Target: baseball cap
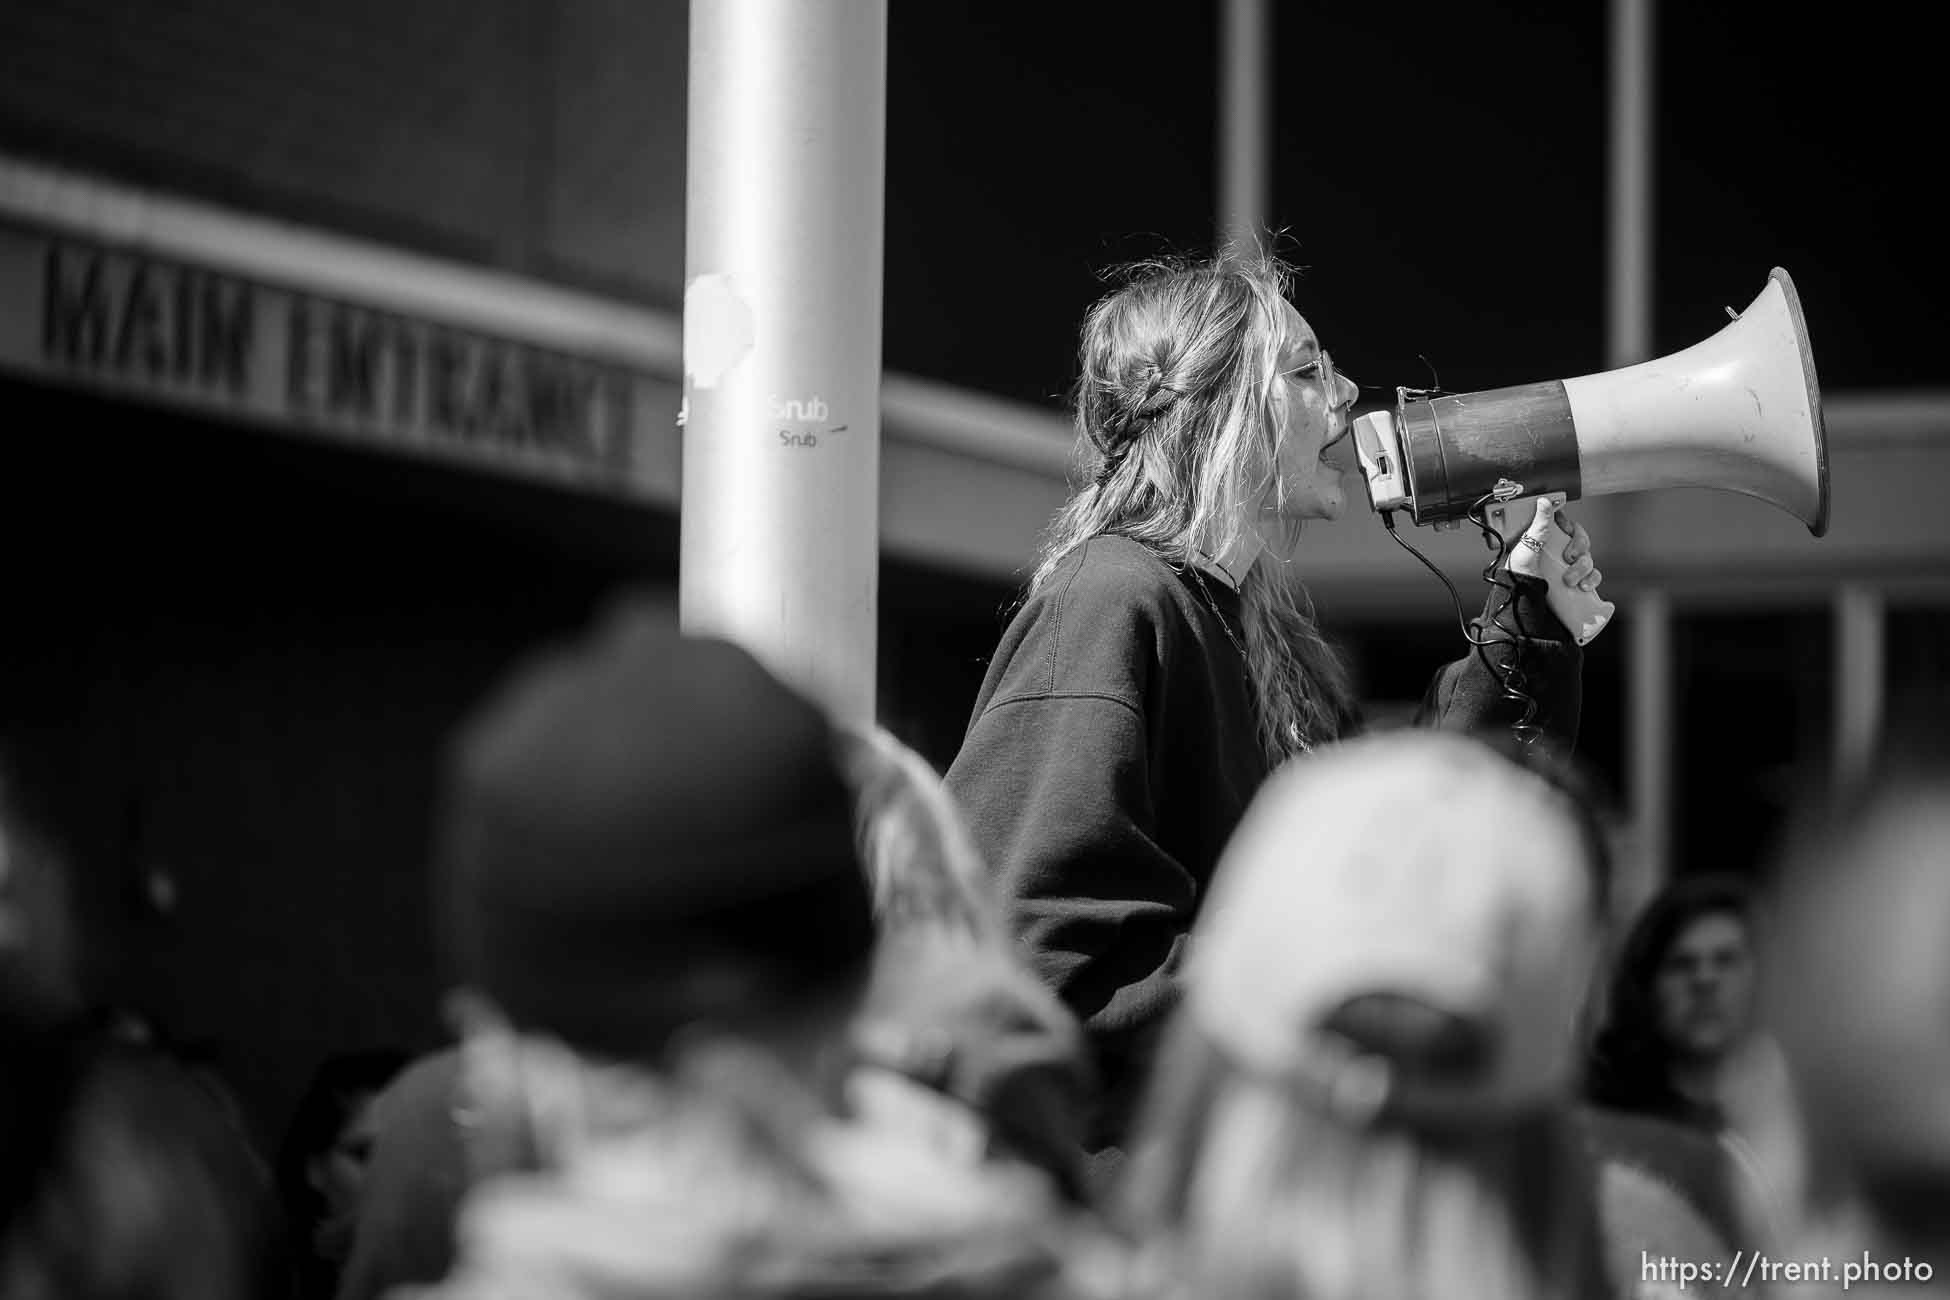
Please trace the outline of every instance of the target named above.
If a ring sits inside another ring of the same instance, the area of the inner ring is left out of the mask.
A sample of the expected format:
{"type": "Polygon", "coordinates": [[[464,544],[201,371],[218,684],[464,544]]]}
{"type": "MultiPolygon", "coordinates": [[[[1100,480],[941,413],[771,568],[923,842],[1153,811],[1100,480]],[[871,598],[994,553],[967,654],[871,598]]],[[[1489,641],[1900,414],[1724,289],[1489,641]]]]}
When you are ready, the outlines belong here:
{"type": "Polygon", "coordinates": [[[1598,920],[1592,863],[1566,795],[1478,741],[1447,732],[1397,731],[1356,740],[1287,763],[1264,784],[1222,856],[1188,956],[1186,1006],[1197,1027],[1244,1071],[1290,1084],[1354,1122],[1467,1123],[1526,1110],[1568,1094],[1578,1061],[1573,1028],[1588,982],[1598,920]]]}

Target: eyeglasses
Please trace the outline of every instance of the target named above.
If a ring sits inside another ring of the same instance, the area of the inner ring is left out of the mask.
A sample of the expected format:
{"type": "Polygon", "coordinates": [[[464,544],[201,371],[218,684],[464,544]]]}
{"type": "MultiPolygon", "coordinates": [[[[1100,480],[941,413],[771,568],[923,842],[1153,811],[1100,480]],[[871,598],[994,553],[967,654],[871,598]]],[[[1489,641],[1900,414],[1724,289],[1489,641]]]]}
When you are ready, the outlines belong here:
{"type": "Polygon", "coordinates": [[[1301,365],[1288,369],[1284,374],[1314,381],[1331,390],[1339,373],[1333,362],[1331,355],[1326,349],[1320,349],[1314,359],[1301,365]]]}
{"type": "Polygon", "coordinates": [[[1357,388],[1362,387],[1340,371],[1328,349],[1321,348],[1312,360],[1282,372],[1306,380],[1313,380],[1328,397],[1328,404],[1337,403],[1340,396],[1340,385],[1337,380],[1345,380],[1357,388]]]}

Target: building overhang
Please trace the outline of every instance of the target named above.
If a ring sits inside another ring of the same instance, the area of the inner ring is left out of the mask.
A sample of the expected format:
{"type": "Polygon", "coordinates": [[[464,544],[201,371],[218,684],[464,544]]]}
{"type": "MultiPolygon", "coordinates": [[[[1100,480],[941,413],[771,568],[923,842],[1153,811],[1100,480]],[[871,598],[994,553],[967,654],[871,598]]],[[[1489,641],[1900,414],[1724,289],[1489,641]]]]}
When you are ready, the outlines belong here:
{"type": "MultiPolygon", "coordinates": [[[[674,512],[680,496],[682,322],[675,313],[133,186],[118,181],[0,153],[0,370],[38,382],[178,409],[263,430],[571,489],[582,494],[674,512]]],[[[1070,434],[1061,415],[930,380],[888,372],[882,380],[882,546],[898,557],[995,579],[1016,575],[1063,495],[1070,434]]]]}

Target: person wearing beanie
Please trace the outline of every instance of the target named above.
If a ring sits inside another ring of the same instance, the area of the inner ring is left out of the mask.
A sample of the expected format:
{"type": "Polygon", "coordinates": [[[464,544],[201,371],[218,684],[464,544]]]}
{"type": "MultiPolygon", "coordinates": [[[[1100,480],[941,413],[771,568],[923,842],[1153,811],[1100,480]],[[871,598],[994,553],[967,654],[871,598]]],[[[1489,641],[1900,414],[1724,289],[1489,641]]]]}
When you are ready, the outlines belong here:
{"type": "Polygon", "coordinates": [[[549,1079],[538,1063],[580,1059],[654,1065],[679,1027],[701,1021],[765,1041],[804,1075],[825,1073],[867,972],[872,916],[853,845],[848,793],[835,766],[827,720],[737,646],[681,635],[663,610],[624,604],[580,644],[547,652],[514,672],[461,726],[447,751],[434,849],[435,914],[448,966],[460,989],[450,1002],[464,1040],[415,1062],[377,1101],[369,1187],[337,1298],[375,1300],[401,1285],[437,1282],[456,1262],[455,1223],[471,1184],[536,1163],[526,1092],[509,1081],[549,1079]]]}
{"type": "Polygon", "coordinates": [[[675,1030],[699,1019],[723,1025],[800,1013],[808,1002],[851,1003],[874,940],[871,907],[853,839],[850,796],[837,766],[831,729],[822,713],[730,642],[684,636],[653,612],[617,615],[584,646],[552,655],[519,674],[463,730],[453,752],[434,859],[444,944],[460,983],[486,999],[517,1028],[553,1036],[576,1050],[611,1059],[657,1060],[675,1030]]]}
{"type": "Polygon", "coordinates": [[[1588,980],[1600,922],[1603,873],[1581,815],[1562,789],[1471,738],[1418,729],[1353,740],[1279,769],[1256,796],[1221,859],[1186,961],[1184,1003],[1174,1016],[1143,1112],[1124,1192],[1129,1230],[1150,1249],[1139,1282],[1150,1293],[1221,1300],[1278,1295],[1320,1300],[1587,1297],[1618,1293],[1604,1267],[1591,1174],[1567,1121],[1577,1061],[1571,1028],[1588,980]]]}
{"type": "Polygon", "coordinates": [[[447,1299],[800,1294],[1031,1294],[1019,1241],[1037,1232],[1046,1181],[1029,1170],[997,1166],[976,1180],[901,1130],[859,1121],[847,1106],[853,1028],[872,969],[876,938],[869,883],[854,838],[854,806],[828,719],[734,644],[681,634],[660,615],[633,611],[608,620],[588,641],[523,669],[462,730],[449,759],[434,857],[443,944],[461,989],[459,1069],[470,1159],[491,1173],[468,1188],[454,1226],[455,1267],[424,1294],[447,1299]]]}

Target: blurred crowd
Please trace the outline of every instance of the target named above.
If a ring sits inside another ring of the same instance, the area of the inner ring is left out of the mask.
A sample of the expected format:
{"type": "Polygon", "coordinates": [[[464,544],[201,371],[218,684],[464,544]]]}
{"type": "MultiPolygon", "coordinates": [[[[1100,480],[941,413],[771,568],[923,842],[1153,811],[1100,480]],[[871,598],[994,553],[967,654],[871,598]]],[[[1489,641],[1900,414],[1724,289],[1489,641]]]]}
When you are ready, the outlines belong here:
{"type": "Polygon", "coordinates": [[[321,1063],[276,1152],[254,1151],[228,1099],[186,1059],[76,990],[66,862],[32,807],[0,787],[0,1291],[5,1300],[314,1300],[809,1296],[1239,1298],[1274,1300],[1675,1296],[1686,1292],[1950,1294],[1950,760],[1929,744],[1895,743],[1859,785],[1812,802],[1757,878],[1680,877],[1624,915],[1599,811],[1567,760],[1494,738],[1406,728],[1344,741],[1280,764],[1227,842],[1183,956],[1182,985],[1119,1164],[1091,1163],[1083,1130],[1099,1083],[1084,1027],[1032,967],[961,813],[935,769],[884,731],[840,726],[731,643],[679,634],[667,610],[625,604],[571,643],[521,666],[465,723],[446,752],[429,861],[452,1044],[420,1058],[361,1043],[321,1063]]]}

